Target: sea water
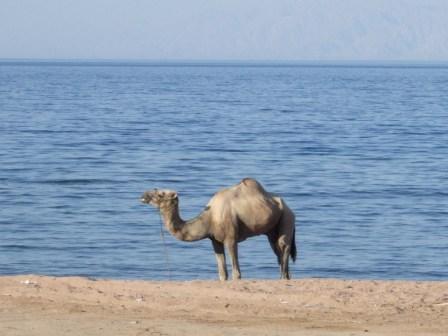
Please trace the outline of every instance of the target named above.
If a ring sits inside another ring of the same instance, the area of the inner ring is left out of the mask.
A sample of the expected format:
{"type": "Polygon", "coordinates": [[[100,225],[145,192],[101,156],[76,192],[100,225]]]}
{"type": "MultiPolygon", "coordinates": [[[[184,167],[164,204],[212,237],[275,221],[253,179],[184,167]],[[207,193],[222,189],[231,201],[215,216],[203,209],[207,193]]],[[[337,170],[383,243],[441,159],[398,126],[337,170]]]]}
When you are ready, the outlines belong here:
{"type": "MultiPolygon", "coordinates": [[[[161,223],[157,210],[139,202],[141,192],[155,187],[175,189],[179,192],[181,216],[186,219],[196,216],[216,191],[239,182],[244,177],[255,177],[270,191],[282,196],[296,214],[297,262],[291,266],[294,278],[309,277],[448,280],[448,65],[374,64],[176,63],[96,62],[10,62],[0,62],[0,274],[78,275],[104,278],[149,279],[217,279],[215,259],[209,239],[190,243],[175,240],[166,230],[161,237],[161,223]]],[[[258,236],[239,244],[241,270],[244,278],[279,278],[278,265],[265,236],[258,236]]]]}

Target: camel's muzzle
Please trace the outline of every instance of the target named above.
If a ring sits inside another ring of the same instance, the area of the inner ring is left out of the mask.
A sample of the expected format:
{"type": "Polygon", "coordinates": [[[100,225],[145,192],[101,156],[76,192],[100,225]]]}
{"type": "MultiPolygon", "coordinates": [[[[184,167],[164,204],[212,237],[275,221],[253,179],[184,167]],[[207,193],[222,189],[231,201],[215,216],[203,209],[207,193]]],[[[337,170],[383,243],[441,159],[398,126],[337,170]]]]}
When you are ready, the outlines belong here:
{"type": "Polygon", "coordinates": [[[141,196],[140,200],[142,203],[149,204],[151,200],[151,195],[150,195],[146,192],[141,196]]]}

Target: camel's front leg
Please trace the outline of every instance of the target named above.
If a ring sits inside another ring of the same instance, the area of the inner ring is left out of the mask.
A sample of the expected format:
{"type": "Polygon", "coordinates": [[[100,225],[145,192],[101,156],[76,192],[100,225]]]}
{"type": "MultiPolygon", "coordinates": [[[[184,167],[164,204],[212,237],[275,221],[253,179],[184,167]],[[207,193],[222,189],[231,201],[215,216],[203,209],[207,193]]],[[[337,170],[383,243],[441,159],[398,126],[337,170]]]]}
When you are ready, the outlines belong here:
{"type": "Polygon", "coordinates": [[[219,275],[219,280],[223,281],[227,280],[228,276],[227,272],[224,247],[223,243],[219,242],[214,239],[211,239],[217,262],[219,275]]]}
{"type": "Polygon", "coordinates": [[[236,241],[233,241],[226,243],[226,245],[229,253],[231,257],[232,265],[232,279],[235,280],[241,279],[241,275],[240,270],[238,259],[238,248],[237,243],[236,241]]]}

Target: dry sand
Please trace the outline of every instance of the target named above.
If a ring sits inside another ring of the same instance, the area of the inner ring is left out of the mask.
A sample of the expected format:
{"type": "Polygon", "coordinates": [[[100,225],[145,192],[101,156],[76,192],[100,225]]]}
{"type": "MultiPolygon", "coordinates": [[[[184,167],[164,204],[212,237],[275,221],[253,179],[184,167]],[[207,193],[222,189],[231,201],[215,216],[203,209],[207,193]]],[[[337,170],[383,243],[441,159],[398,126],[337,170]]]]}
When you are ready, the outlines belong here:
{"type": "Polygon", "coordinates": [[[448,282],[363,281],[311,279],[284,281],[243,280],[234,282],[202,281],[173,282],[98,280],[72,277],[60,278],[28,275],[0,277],[0,336],[21,335],[31,336],[74,335],[208,335],[311,335],[448,335],[448,282]]]}

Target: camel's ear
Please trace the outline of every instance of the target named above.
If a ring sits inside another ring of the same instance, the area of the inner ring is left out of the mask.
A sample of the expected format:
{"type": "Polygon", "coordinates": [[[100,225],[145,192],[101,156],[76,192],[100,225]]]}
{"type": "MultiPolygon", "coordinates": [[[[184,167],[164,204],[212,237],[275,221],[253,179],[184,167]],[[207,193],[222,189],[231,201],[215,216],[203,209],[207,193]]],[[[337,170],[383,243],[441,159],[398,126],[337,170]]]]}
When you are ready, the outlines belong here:
{"type": "Polygon", "coordinates": [[[166,194],[162,191],[159,192],[157,189],[156,194],[158,198],[163,198],[165,195],[166,194]]]}
{"type": "Polygon", "coordinates": [[[177,199],[178,197],[178,196],[177,192],[174,192],[170,194],[170,198],[173,199],[177,199]]]}

